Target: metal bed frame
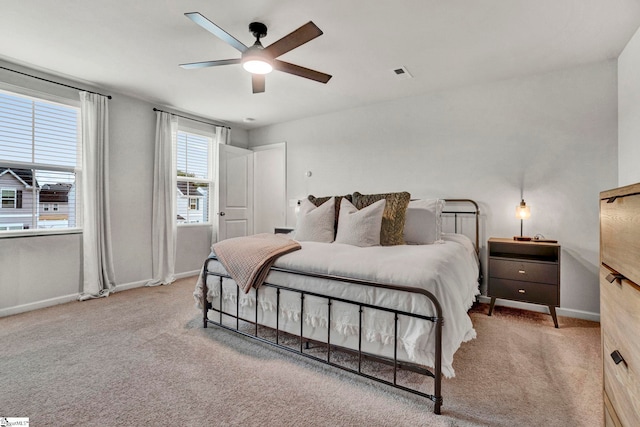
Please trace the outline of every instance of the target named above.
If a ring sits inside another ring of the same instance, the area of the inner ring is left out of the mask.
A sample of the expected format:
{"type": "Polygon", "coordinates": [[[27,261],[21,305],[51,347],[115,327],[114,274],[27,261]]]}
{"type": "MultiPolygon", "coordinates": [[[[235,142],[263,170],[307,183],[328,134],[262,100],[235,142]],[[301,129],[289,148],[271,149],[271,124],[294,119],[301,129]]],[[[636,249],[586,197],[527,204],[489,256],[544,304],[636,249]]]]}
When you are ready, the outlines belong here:
{"type": "MultiPolygon", "coordinates": [[[[401,286],[331,275],[317,274],[276,267],[272,267],[271,271],[283,272],[295,275],[344,282],[356,285],[387,289],[421,295],[430,300],[434,308],[435,316],[427,316],[373,305],[357,301],[334,297],[266,282],[260,286],[276,288],[275,341],[258,336],[258,326],[269,328],[258,323],[258,308],[259,288],[255,289],[255,321],[242,318],[239,313],[239,288],[236,286],[236,314],[223,311],[223,291],[222,286],[223,278],[232,279],[229,275],[209,271],[208,266],[211,261],[218,261],[213,254],[205,260],[202,272],[202,286],[203,328],[211,324],[253,339],[361,376],[428,399],[434,402],[434,414],[440,414],[443,398],[441,393],[442,375],[441,367],[442,351],[442,329],[444,319],[441,306],[436,297],[429,291],[415,287],[401,286]],[[400,315],[433,322],[435,327],[435,359],[432,371],[425,366],[398,360],[397,350],[398,338],[398,321],[400,315]],[[394,354],[392,359],[362,352],[362,318],[365,307],[394,314],[394,354]],[[326,359],[302,351],[309,348],[310,339],[304,337],[304,304],[305,296],[319,297],[327,300],[328,328],[327,326],[326,359]],[[359,314],[358,339],[358,351],[331,344],[331,307],[333,302],[340,302],[358,306],[359,314]],[[280,330],[280,295],[282,291],[292,292],[300,295],[300,327],[298,349],[280,343],[280,333],[291,334],[280,330]],[[406,369],[424,374],[434,379],[433,393],[431,394],[399,384],[397,376],[399,369],[406,369]],[[394,366],[392,381],[362,372],[362,363],[364,359],[371,359],[394,366]],[[335,362],[331,359],[332,348],[357,354],[358,360],[356,369],[335,362]],[[218,307],[207,301],[208,286],[207,279],[208,275],[217,276],[220,294],[218,307]],[[241,322],[253,325],[253,334],[239,328],[241,322]],[[235,320],[235,326],[230,326],[223,322],[223,315],[235,320]],[[218,320],[209,319],[209,309],[218,313],[218,320]]],[[[475,252],[479,254],[479,208],[475,201],[468,199],[444,199],[448,203],[466,203],[473,206],[473,210],[443,210],[442,214],[454,216],[454,233],[457,233],[459,216],[471,215],[475,217],[475,252]]],[[[482,274],[478,276],[480,283],[482,274]]]]}

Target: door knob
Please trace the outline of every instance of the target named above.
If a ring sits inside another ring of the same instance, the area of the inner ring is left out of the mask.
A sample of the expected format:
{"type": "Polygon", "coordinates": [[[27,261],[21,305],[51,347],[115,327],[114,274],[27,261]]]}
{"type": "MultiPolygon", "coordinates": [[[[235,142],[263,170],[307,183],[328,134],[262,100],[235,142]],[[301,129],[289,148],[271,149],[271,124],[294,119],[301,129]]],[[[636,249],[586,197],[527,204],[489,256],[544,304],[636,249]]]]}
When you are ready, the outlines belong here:
{"type": "Polygon", "coordinates": [[[225,212],[219,212],[220,217],[221,216],[225,216],[225,212]]]}

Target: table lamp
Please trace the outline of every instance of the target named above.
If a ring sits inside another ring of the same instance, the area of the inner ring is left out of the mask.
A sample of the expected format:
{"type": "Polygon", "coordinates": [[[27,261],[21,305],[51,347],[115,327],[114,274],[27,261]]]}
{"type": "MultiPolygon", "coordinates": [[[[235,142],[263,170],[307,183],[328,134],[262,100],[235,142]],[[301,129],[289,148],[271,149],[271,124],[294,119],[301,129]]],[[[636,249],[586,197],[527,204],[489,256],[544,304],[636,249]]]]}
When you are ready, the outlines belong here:
{"type": "Polygon", "coordinates": [[[530,218],[531,214],[530,210],[530,206],[527,206],[523,198],[520,203],[516,208],[516,215],[515,213],[516,218],[519,218],[521,223],[520,236],[514,236],[514,240],[523,241],[530,241],[532,237],[523,236],[523,223],[524,219],[530,218]]]}

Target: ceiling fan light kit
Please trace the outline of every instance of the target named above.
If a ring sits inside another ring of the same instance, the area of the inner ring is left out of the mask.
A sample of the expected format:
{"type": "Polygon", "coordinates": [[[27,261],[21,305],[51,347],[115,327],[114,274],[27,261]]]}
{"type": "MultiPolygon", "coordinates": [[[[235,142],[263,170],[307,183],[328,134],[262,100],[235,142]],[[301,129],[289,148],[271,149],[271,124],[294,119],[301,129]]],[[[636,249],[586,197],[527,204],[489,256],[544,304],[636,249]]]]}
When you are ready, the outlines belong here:
{"type": "Polygon", "coordinates": [[[256,42],[253,46],[243,53],[241,61],[243,68],[247,71],[253,74],[267,74],[273,71],[273,67],[271,63],[271,59],[264,52],[263,46],[256,46],[258,42],[256,42]]]}
{"type": "Polygon", "coordinates": [[[242,53],[241,62],[244,69],[253,74],[267,74],[273,71],[273,67],[271,62],[272,58],[264,51],[264,48],[259,39],[267,35],[267,27],[263,23],[257,22],[252,22],[249,26],[249,30],[257,40],[252,46],[242,53]]]}
{"type": "Polygon", "coordinates": [[[264,75],[275,69],[290,74],[324,83],[328,82],[333,76],[276,59],[280,56],[323,34],[321,30],[311,21],[265,48],[264,48],[259,39],[267,35],[267,27],[261,22],[252,22],[249,26],[249,30],[256,39],[252,47],[248,47],[199,13],[195,12],[185,13],[185,16],[201,27],[227,43],[241,52],[241,58],[180,64],[181,67],[187,69],[236,64],[241,63],[244,69],[252,74],[252,85],[253,93],[260,93],[265,91],[265,80],[264,75]]]}

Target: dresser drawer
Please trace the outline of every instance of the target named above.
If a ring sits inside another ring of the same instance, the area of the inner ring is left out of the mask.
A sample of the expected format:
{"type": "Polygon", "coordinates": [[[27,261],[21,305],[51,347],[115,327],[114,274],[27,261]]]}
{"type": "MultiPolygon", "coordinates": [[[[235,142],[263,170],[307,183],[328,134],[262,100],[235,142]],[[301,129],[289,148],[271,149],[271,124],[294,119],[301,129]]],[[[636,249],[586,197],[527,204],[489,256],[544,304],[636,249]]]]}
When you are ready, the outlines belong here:
{"type": "Polygon", "coordinates": [[[606,268],[601,266],[600,279],[602,340],[603,347],[604,383],[605,391],[611,402],[613,409],[623,425],[633,426],[640,425],[640,332],[640,288],[626,280],[609,282],[604,278],[611,272],[606,268]],[[618,351],[625,361],[616,364],[611,356],[614,351],[618,351]]]}
{"type": "Polygon", "coordinates": [[[640,264],[637,258],[640,253],[640,194],[633,194],[611,198],[607,198],[600,201],[601,260],[601,262],[616,270],[636,283],[640,283],[640,264]]]}
{"type": "Polygon", "coordinates": [[[525,302],[555,306],[559,306],[559,289],[557,285],[545,284],[504,279],[491,277],[489,280],[489,293],[491,297],[522,301],[525,302]]]}
{"type": "Polygon", "coordinates": [[[489,269],[491,277],[521,281],[544,283],[558,285],[558,264],[552,263],[533,262],[520,260],[497,258],[490,258],[489,263],[489,269]]]}
{"type": "Polygon", "coordinates": [[[606,393],[605,392],[603,396],[604,404],[604,427],[621,427],[622,425],[619,420],[606,393]]]}
{"type": "Polygon", "coordinates": [[[620,420],[623,426],[640,426],[640,391],[638,387],[640,379],[638,376],[640,372],[637,368],[637,360],[632,360],[631,355],[620,342],[615,343],[611,336],[605,333],[603,335],[604,388],[607,395],[611,401],[615,413],[620,420]],[[615,365],[615,363],[611,355],[616,350],[620,352],[625,361],[615,365]]]}

